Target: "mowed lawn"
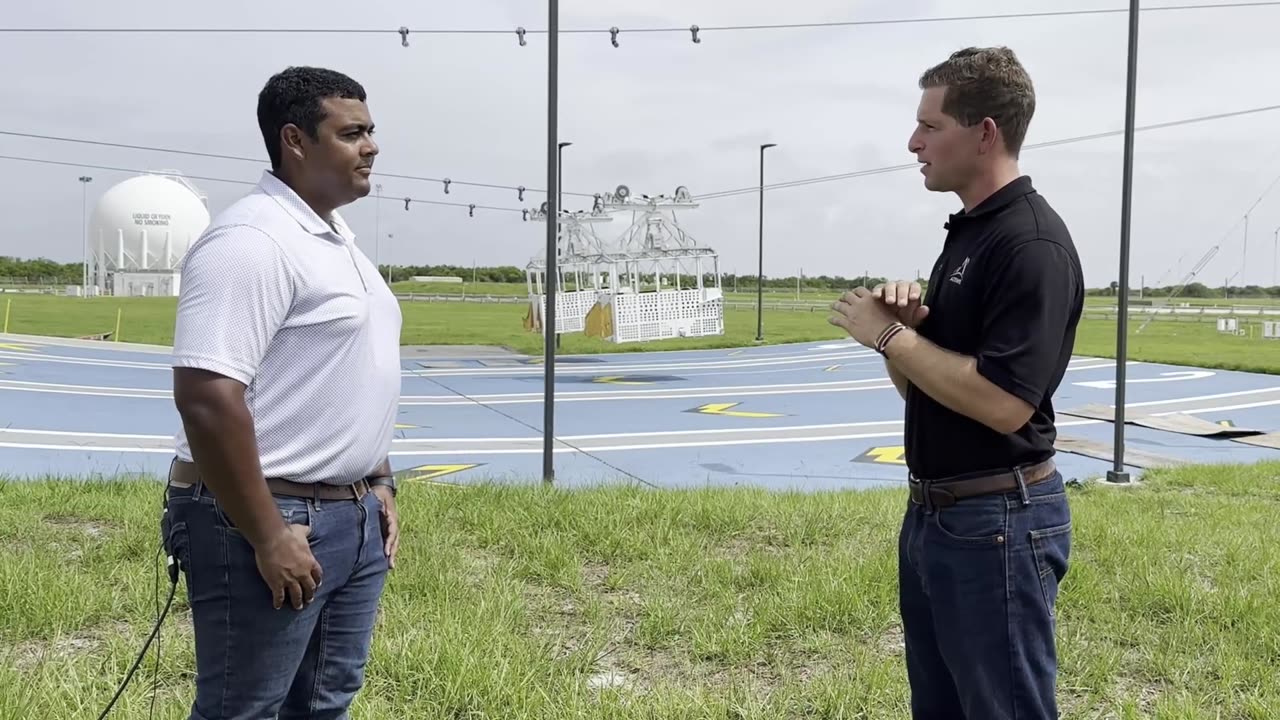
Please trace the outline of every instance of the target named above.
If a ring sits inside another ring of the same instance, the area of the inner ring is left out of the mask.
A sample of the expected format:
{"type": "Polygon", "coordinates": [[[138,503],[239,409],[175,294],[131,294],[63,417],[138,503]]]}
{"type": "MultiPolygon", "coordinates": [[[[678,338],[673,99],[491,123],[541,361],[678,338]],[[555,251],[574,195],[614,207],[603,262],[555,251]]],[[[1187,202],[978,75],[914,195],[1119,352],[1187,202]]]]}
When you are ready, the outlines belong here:
{"type": "MultiPolygon", "coordinates": [[[[798,495],[734,489],[659,492],[623,487],[575,491],[494,485],[463,489],[412,484],[400,494],[405,538],[391,578],[356,719],[567,718],[907,718],[902,639],[896,608],[895,536],[905,501],[902,489],[798,495]]],[[[1151,473],[1139,487],[1119,489],[1088,485],[1070,488],[1075,527],[1072,566],[1059,596],[1063,718],[1272,719],[1280,716],[1280,462],[1249,467],[1189,468],[1151,473]]],[[[0,486],[0,718],[96,718],[133,662],[156,618],[159,484],[49,482],[0,486]]],[[[149,718],[152,682],[158,683],[155,718],[182,718],[192,695],[193,648],[182,584],[173,613],[163,628],[158,675],[150,655],[112,716],[123,720],[149,718]]]]}
{"type": "MultiPolygon", "coordinates": [[[[6,300],[12,300],[9,324],[10,332],[75,337],[114,331],[119,318],[121,342],[171,345],[176,300],[171,298],[76,298],[52,296],[14,295],[0,298],[0,313],[6,300]]],[[[1158,319],[1139,332],[1140,318],[1129,327],[1129,358],[1133,360],[1280,374],[1280,340],[1263,340],[1259,320],[1242,321],[1245,336],[1219,334],[1214,323],[1158,319]]],[[[505,346],[519,352],[538,355],[544,350],[541,336],[525,330],[522,323],[527,307],[522,304],[405,301],[401,304],[404,316],[403,344],[472,344],[505,346]]],[[[756,311],[730,308],[725,313],[726,333],[720,336],[641,343],[615,344],[577,334],[562,336],[561,352],[568,354],[633,351],[740,347],[754,345],[756,334],[756,311]]],[[[848,340],[843,331],[827,323],[828,312],[821,305],[812,308],[764,311],[764,338],[766,343],[848,340]]],[[[1082,322],[1075,349],[1076,354],[1114,358],[1117,326],[1114,320],[1087,319],[1082,322]]]]}

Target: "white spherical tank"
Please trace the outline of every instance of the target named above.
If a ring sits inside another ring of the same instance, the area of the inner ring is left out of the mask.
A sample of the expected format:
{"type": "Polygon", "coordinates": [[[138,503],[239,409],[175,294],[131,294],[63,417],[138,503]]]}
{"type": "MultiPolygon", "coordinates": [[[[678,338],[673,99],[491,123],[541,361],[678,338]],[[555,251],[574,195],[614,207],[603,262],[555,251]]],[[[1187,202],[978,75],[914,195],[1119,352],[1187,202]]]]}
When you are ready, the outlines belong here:
{"type": "Polygon", "coordinates": [[[204,201],[190,184],[179,176],[156,174],[133,177],[110,188],[97,202],[90,221],[89,238],[91,252],[103,271],[171,270],[176,268],[189,247],[209,225],[211,217],[204,201]]]}

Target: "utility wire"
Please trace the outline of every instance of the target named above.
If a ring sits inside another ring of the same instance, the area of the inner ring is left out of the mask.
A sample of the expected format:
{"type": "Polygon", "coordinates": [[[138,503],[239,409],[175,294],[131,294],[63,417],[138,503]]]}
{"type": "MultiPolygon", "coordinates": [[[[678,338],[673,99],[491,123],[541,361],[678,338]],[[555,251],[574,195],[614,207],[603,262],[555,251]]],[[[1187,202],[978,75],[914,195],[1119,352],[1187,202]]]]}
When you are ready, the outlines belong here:
{"type": "MultiPolygon", "coordinates": [[[[763,190],[776,190],[895,172],[919,167],[917,162],[896,165],[764,185],[763,190]]],[[[1137,127],[1134,132],[1143,132],[1273,111],[1280,109],[1280,103],[1243,110],[1195,117],[1137,127]]],[[[1048,141],[1026,145],[1024,149],[1037,149],[1089,141],[1122,135],[1124,130],[1115,130],[1048,141]]],[[[143,174],[149,171],[125,168],[0,155],[0,159],[143,174]]],[[[406,202],[445,206],[521,213],[527,216],[528,210],[515,208],[404,198],[406,202]]],[[[167,150],[118,144],[0,131],[0,135],[9,135],[110,145],[134,149],[153,150],[183,154],[210,155],[191,151],[167,150]]],[[[699,202],[760,192],[761,187],[757,185],[701,195],[696,198],[699,202]]],[[[257,183],[240,180],[203,176],[183,175],[194,180],[252,185],[257,183]]],[[[213,156],[225,159],[260,161],[236,156],[213,156]]],[[[396,199],[381,195],[380,200],[396,199]]]]}
{"type": "MultiPolygon", "coordinates": [[[[622,29],[615,26],[607,29],[576,28],[560,29],[559,34],[609,34],[616,48],[619,33],[691,33],[695,44],[701,41],[700,32],[731,32],[827,28],[1020,19],[1126,14],[1130,11],[1125,7],[952,16],[766,24],[743,24],[673,27],[642,27],[622,29]]],[[[131,28],[56,28],[52,27],[0,28],[1,33],[110,33],[285,34],[400,35],[404,46],[408,46],[408,34],[439,35],[500,35],[517,34],[523,46],[526,34],[547,34],[547,29],[465,29],[433,28],[413,30],[403,26],[397,29],[369,28],[131,28]]],[[[1144,13],[1253,8],[1280,6],[1280,0],[1261,0],[1252,2],[1207,3],[1142,7],[1138,11],[1144,13]]]]}
{"type": "MultiPolygon", "coordinates": [[[[838,174],[788,181],[764,186],[764,190],[773,190],[782,189],[900,171],[919,167],[919,163],[915,162],[838,174]]],[[[1273,111],[1280,109],[1280,104],[1276,104],[1243,110],[1189,118],[1137,127],[1134,131],[1143,132],[1273,111]]],[[[1124,130],[1115,130],[1025,145],[1024,149],[1037,149],[1089,141],[1122,135],[1124,130]]],[[[705,194],[696,198],[700,201],[757,193],[762,189],[759,185],[705,194]]]]}
{"type": "MultiPolygon", "coordinates": [[[[380,201],[395,201],[405,203],[407,211],[408,203],[465,208],[472,212],[479,210],[520,213],[527,215],[529,211],[525,209],[475,204],[428,200],[409,197],[401,198],[385,196],[371,196],[380,201]]],[[[49,165],[83,168],[138,174],[150,174],[156,171],[72,162],[57,161],[39,158],[0,155],[0,160],[26,162],[49,165]]],[[[257,182],[208,176],[190,175],[184,173],[180,176],[192,180],[254,186],[257,182]]]]}
{"type": "MultiPolygon", "coordinates": [[[[249,162],[261,163],[260,159],[240,156],[56,136],[1,130],[0,135],[63,142],[249,162]]],[[[918,167],[918,162],[895,165],[765,185],[763,190],[777,190],[902,171],[918,167]]],[[[1279,104],[1146,125],[1136,128],[1135,132],[1143,132],[1273,111],[1280,108],[1279,104]]],[[[447,184],[451,184],[517,191],[522,198],[524,192],[544,193],[540,189],[470,182],[377,172],[378,176],[447,184]]],[[[1040,149],[1124,135],[1122,129],[1047,141],[1026,145],[1024,149],[1040,149]]],[[[698,202],[759,192],[761,188],[757,185],[704,194],[697,197],[698,202]]],[[[23,160],[127,172],[143,172],[118,168],[1,156],[0,159],[23,160]]],[[[413,200],[420,203],[470,208],[472,204],[421,200],[413,200]]],[[[228,182],[253,185],[245,181],[193,176],[186,176],[194,179],[218,182],[228,182]]],[[[475,205],[476,209],[524,212],[520,209],[475,205]]],[[[594,194],[566,192],[567,196],[594,197],[594,194]]]]}
{"type": "MultiPolygon", "coordinates": [[[[150,146],[136,145],[103,141],[4,130],[0,130],[0,135],[6,136],[107,147],[166,153],[198,157],[256,163],[260,165],[263,161],[259,158],[150,146]]],[[[456,185],[514,191],[522,201],[524,193],[545,193],[545,190],[524,187],[462,181],[448,179],[389,173],[376,170],[375,175],[383,177],[444,184],[446,193],[449,185],[456,185]]],[[[562,194],[583,197],[594,197],[594,194],[571,192],[566,191],[562,194]]]]}

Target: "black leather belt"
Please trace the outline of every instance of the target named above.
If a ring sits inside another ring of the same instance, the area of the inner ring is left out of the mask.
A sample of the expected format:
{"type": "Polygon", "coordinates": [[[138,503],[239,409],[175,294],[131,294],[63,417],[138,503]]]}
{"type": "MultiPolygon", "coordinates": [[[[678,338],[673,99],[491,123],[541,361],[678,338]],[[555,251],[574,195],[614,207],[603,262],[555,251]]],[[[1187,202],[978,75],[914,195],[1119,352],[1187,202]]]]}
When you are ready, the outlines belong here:
{"type": "MultiPolygon", "coordinates": [[[[266,483],[272,494],[320,500],[330,500],[361,499],[370,489],[367,481],[363,478],[349,485],[334,485],[322,483],[300,483],[281,478],[267,478],[266,483]]],[[[190,487],[201,482],[201,476],[195,463],[175,459],[171,468],[169,484],[181,487],[190,487]]]]}
{"type": "Polygon", "coordinates": [[[934,481],[911,477],[909,484],[911,502],[921,505],[931,505],[935,507],[948,507],[963,499],[979,496],[1012,492],[1019,490],[1019,473],[1024,486],[1030,487],[1050,479],[1054,474],[1057,465],[1050,459],[1037,464],[1006,472],[959,479],[934,481]]]}

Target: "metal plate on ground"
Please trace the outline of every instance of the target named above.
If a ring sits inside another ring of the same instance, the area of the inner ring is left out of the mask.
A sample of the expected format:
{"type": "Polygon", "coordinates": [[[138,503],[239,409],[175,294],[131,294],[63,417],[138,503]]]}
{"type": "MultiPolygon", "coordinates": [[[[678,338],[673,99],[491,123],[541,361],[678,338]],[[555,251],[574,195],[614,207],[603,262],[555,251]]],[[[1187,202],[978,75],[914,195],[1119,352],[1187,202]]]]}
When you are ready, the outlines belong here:
{"type": "Polygon", "coordinates": [[[1247,444],[1273,449],[1280,450],[1280,432],[1245,437],[1233,438],[1234,441],[1247,444]]]}
{"type": "MultiPolygon", "coordinates": [[[[1055,450],[1105,460],[1113,460],[1115,452],[1113,445],[1082,438],[1059,436],[1055,444],[1055,450]]],[[[1189,461],[1133,449],[1126,448],[1123,464],[1138,468],[1167,467],[1189,464],[1189,461]]]]}
{"type": "Polygon", "coordinates": [[[596,384],[629,385],[648,385],[658,383],[684,382],[684,377],[665,375],[603,375],[601,376],[586,376],[565,380],[569,382],[596,384]]]}
{"type": "Polygon", "coordinates": [[[482,367],[485,365],[481,361],[475,360],[432,360],[430,361],[419,361],[417,364],[421,367],[427,369],[449,369],[472,368],[482,367]]]}
{"type": "MultiPolygon", "coordinates": [[[[1158,416],[1126,411],[1125,423],[1176,433],[1208,437],[1230,437],[1235,438],[1252,435],[1260,435],[1265,432],[1257,429],[1222,425],[1194,416],[1183,413],[1158,416]]],[[[1091,404],[1075,408],[1062,410],[1060,414],[1114,422],[1116,413],[1110,405],[1091,404]]]]}

